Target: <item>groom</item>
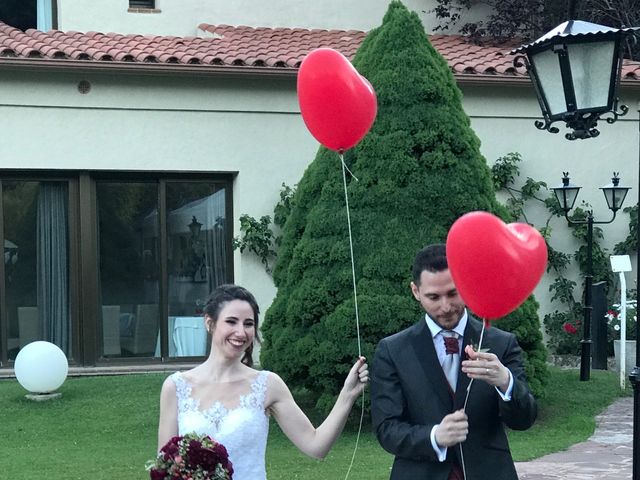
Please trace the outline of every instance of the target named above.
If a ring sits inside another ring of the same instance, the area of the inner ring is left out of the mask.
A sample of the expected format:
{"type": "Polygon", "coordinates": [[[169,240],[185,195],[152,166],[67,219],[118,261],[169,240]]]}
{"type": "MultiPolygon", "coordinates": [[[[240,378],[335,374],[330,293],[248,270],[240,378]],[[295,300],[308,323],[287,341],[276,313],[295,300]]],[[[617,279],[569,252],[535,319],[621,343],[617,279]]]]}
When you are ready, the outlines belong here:
{"type": "Polygon", "coordinates": [[[456,289],[448,268],[444,244],[426,246],[417,255],[413,266],[411,291],[426,313],[412,326],[380,341],[375,353],[371,381],[371,402],[373,427],[378,440],[384,449],[395,455],[390,479],[441,480],[464,479],[463,470],[467,480],[516,480],[517,476],[503,424],[514,430],[525,430],[533,424],[537,414],[537,405],[527,385],[519,346],[514,335],[495,328],[485,330],[481,352],[476,352],[472,346],[479,343],[482,323],[469,315],[456,289]],[[474,379],[467,405],[463,408],[470,379],[474,379]]]}

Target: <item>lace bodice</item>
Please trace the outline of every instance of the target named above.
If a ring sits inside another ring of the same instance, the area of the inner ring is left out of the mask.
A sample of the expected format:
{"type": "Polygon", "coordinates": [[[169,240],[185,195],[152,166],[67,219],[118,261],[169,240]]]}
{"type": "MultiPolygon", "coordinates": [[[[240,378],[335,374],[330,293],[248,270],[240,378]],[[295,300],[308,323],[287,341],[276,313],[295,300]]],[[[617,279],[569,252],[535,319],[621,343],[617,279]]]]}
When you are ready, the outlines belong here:
{"type": "Polygon", "coordinates": [[[233,480],[266,480],[265,455],[269,421],[264,408],[268,371],[260,371],[251,384],[250,393],[240,396],[238,407],[228,409],[218,401],[206,410],[201,410],[199,400],[191,397],[192,386],[179,371],[170,375],[176,386],[178,405],[178,435],[194,432],[198,434],[207,434],[226,447],[234,469],[233,480]]]}

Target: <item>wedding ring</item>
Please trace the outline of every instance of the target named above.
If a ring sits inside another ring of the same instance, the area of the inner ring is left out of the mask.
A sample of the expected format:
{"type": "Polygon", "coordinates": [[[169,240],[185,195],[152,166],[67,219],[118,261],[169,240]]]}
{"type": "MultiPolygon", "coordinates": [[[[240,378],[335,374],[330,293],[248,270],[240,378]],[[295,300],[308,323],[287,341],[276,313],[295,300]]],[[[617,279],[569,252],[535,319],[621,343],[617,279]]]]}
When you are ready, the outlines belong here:
{"type": "Polygon", "coordinates": [[[486,374],[489,374],[489,370],[490,372],[489,368],[486,368],[485,370],[486,374]]]}

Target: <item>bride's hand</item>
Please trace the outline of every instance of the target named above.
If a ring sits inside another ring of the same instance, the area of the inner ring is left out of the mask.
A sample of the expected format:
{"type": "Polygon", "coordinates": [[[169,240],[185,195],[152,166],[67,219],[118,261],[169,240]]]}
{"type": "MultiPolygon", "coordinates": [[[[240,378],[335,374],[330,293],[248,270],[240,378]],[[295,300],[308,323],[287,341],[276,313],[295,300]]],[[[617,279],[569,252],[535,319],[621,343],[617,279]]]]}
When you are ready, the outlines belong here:
{"type": "Polygon", "coordinates": [[[354,399],[361,394],[369,380],[369,372],[365,357],[360,356],[351,369],[345,380],[344,387],[345,392],[354,397],[354,399]]]}

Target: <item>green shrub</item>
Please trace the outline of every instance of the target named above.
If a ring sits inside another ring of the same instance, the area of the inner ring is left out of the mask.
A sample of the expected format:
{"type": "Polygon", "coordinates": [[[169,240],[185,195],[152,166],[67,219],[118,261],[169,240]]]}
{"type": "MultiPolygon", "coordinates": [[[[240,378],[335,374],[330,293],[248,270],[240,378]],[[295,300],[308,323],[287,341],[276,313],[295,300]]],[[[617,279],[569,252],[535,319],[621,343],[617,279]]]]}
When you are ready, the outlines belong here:
{"type": "MultiPolygon", "coordinates": [[[[432,47],[416,14],[410,12],[398,1],[393,1],[380,27],[369,33],[357,54],[353,64],[373,85],[378,97],[378,116],[371,130],[361,143],[345,154],[345,162],[355,176],[348,184],[357,283],[362,353],[371,360],[377,341],[416,322],[422,313],[409,291],[411,265],[417,251],[425,245],[444,241],[451,224],[464,213],[476,210],[491,211],[510,221],[509,213],[496,200],[491,173],[479,149],[480,144],[461,105],[461,94],[445,60],[432,47]]],[[[299,181],[282,234],[282,241],[274,269],[274,280],[279,292],[265,316],[261,364],[279,373],[288,381],[313,393],[321,409],[331,404],[358,352],[347,222],[339,155],[322,147],[299,181]]],[[[547,373],[544,361],[547,354],[541,342],[536,302],[531,299],[516,313],[496,326],[513,329],[525,351],[526,366],[534,392],[541,396],[547,373]]]]}

